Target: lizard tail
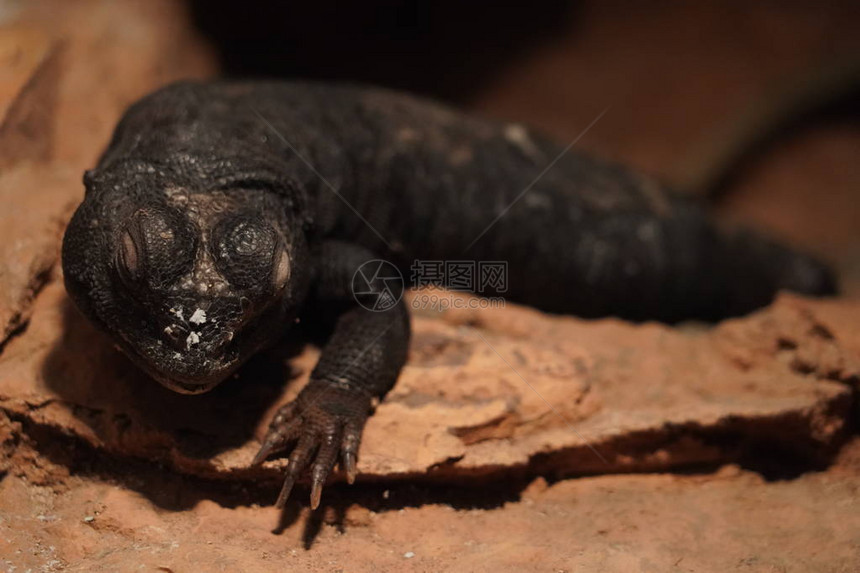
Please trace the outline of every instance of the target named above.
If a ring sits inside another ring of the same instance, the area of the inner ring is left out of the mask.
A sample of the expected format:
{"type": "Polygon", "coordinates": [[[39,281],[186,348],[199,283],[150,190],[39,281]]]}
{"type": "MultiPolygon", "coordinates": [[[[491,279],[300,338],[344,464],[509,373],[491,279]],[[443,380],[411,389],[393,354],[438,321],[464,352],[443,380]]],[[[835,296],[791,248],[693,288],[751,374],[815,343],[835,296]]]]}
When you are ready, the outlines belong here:
{"type": "MultiPolygon", "coordinates": [[[[517,212],[498,226],[520,240],[529,232],[528,249],[513,248],[480,253],[479,260],[506,259],[510,265],[509,298],[552,312],[570,313],[589,318],[612,315],[631,320],[658,320],[670,323],[690,319],[712,321],[745,314],[769,304],[781,290],[812,296],[824,296],[837,293],[837,283],[834,273],[826,263],[751,230],[726,228],[715,223],[700,205],[680,200],[671,215],[660,217],[646,211],[635,214],[606,214],[588,219],[587,227],[572,235],[570,229],[549,222],[536,229],[517,219],[517,212]],[[513,225],[518,225],[519,235],[514,234],[513,225]]],[[[492,240],[486,246],[499,245],[498,240],[492,240]]]]}
{"type": "Polygon", "coordinates": [[[724,270],[720,275],[729,308],[724,309],[726,315],[742,314],[768,304],[778,291],[788,291],[809,296],[824,296],[836,294],[838,289],[836,276],[828,265],[815,257],[780,244],[754,232],[745,230],[725,234],[720,244],[721,253],[718,257],[724,270]]]}

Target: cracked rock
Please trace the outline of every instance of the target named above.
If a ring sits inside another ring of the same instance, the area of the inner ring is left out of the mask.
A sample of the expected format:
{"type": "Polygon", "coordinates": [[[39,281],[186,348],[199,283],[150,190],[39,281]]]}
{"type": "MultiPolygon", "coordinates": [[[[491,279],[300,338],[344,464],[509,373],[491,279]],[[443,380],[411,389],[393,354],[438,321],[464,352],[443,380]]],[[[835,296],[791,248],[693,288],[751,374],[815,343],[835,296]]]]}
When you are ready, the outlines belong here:
{"type": "Polygon", "coordinates": [[[0,216],[0,344],[27,320],[34,294],[43,286],[58,255],[58,238],[67,219],[83,194],[82,173],[95,163],[123,110],[139,97],[174,79],[206,76],[214,69],[208,52],[191,31],[180,25],[185,17],[179,4],[165,0],[145,3],[37,0],[10,12],[16,14],[12,22],[5,22],[0,42],[0,204],[5,205],[0,216]],[[116,22],[123,22],[125,33],[118,34],[116,22]]]}
{"type": "MultiPolygon", "coordinates": [[[[848,329],[860,319],[860,306],[839,301],[819,302],[786,295],[764,311],[711,328],[674,328],[652,323],[635,325],[612,319],[591,321],[545,315],[510,303],[506,308],[416,315],[410,359],[397,385],[368,422],[359,458],[363,479],[422,479],[439,481],[481,479],[507,472],[526,471],[555,474],[643,471],[733,460],[749,444],[813,457],[827,455],[840,438],[851,404],[850,381],[858,379],[857,345],[848,329]]],[[[247,467],[276,408],[297,394],[315,363],[319,350],[309,346],[291,359],[291,368],[304,373],[285,384],[287,368],[272,356],[255,359],[240,374],[206,395],[177,395],[144,376],[74,309],[56,280],[38,297],[28,331],[10,341],[0,358],[0,407],[14,420],[78,440],[108,455],[130,456],[156,461],[183,473],[227,479],[277,478],[285,461],[273,460],[260,469],[247,467]]]]}

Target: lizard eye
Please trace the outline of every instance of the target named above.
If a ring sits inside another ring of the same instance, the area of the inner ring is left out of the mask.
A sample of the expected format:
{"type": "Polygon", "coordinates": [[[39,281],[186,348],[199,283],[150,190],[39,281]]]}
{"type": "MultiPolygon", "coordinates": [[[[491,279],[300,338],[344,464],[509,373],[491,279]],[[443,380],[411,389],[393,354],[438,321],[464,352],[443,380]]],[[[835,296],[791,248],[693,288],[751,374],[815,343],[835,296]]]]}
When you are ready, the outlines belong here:
{"type": "Polygon", "coordinates": [[[216,227],[214,234],[217,266],[221,272],[231,283],[240,288],[248,288],[265,285],[269,280],[285,282],[289,275],[289,260],[278,239],[278,235],[270,225],[253,220],[249,217],[239,217],[223,221],[216,227]]]}
{"type": "Polygon", "coordinates": [[[282,246],[280,249],[280,255],[276,266],[274,270],[273,279],[273,285],[276,290],[280,290],[286,285],[290,275],[291,268],[289,256],[286,250],[282,246]]]}
{"type": "Polygon", "coordinates": [[[117,267],[123,279],[135,285],[145,281],[151,288],[159,288],[171,283],[187,272],[192,266],[197,243],[196,236],[187,221],[183,220],[181,216],[165,210],[153,209],[141,209],[135,213],[122,230],[118,246],[117,259],[117,267]]]}
{"type": "Polygon", "coordinates": [[[136,279],[139,271],[139,255],[137,246],[130,232],[126,229],[122,234],[118,260],[118,266],[130,279],[136,279]]]}

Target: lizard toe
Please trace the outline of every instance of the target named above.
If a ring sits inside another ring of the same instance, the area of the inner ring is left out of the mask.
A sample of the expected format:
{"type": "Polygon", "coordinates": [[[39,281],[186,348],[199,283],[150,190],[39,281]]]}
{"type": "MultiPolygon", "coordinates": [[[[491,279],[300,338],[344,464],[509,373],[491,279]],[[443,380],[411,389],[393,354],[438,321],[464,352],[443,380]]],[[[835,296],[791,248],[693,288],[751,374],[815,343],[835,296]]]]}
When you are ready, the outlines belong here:
{"type": "Polygon", "coordinates": [[[340,456],[342,468],[350,485],[355,480],[358,449],[363,429],[370,407],[369,398],[364,394],[332,386],[309,386],[292,402],[279,409],[272,422],[252,465],[259,465],[269,456],[277,452],[288,450],[291,444],[295,443],[288,455],[289,460],[283,485],[276,503],[277,507],[283,507],[289,497],[293,487],[305,470],[310,470],[311,485],[310,504],[312,509],[316,509],[320,503],[323,487],[340,456]]]}

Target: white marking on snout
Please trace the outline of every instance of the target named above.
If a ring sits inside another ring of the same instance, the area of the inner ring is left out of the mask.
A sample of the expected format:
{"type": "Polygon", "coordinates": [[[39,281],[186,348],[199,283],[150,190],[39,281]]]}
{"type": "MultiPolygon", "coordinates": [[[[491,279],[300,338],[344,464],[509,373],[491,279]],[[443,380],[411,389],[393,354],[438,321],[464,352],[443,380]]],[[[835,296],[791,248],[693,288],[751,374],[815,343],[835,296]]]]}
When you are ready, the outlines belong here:
{"type": "Polygon", "coordinates": [[[206,313],[202,308],[197,308],[189,318],[189,322],[197,325],[204,324],[207,320],[206,313]]]}
{"type": "Polygon", "coordinates": [[[186,348],[189,349],[194,345],[198,344],[200,341],[200,337],[198,332],[191,331],[186,339],[186,348]]]}

